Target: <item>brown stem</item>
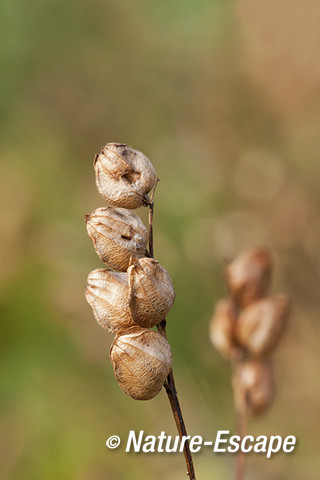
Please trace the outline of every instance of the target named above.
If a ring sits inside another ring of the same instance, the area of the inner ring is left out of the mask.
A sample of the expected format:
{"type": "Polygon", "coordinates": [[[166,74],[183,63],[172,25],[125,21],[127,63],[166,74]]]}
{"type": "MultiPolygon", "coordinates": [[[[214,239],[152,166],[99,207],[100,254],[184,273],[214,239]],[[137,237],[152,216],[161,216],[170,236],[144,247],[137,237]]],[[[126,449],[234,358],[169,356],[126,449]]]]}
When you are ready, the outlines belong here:
{"type": "MultiPolygon", "coordinates": [[[[180,438],[187,437],[187,433],[181,409],[177,394],[173,373],[171,370],[164,385],[171,407],[174,418],[176,425],[180,438]]],[[[187,473],[190,480],[196,480],[193,462],[188,439],[186,439],[184,445],[184,455],[187,468],[187,473]]],[[[157,326],[160,334],[166,338],[166,321],[165,319],[157,326]]]]}
{"type": "MultiPolygon", "coordinates": [[[[236,456],[235,475],[234,479],[237,480],[243,480],[245,471],[245,454],[240,448],[236,456]]],[[[240,437],[241,439],[246,435],[247,421],[247,416],[245,412],[237,412],[237,433],[240,437]]]]}
{"type": "Polygon", "coordinates": [[[157,177],[151,193],[150,198],[146,197],[145,202],[145,204],[149,206],[149,237],[148,241],[149,249],[149,253],[152,258],[154,257],[153,238],[153,219],[154,203],[153,201],[157,185],[160,179],[157,177]]]}
{"type": "MultiPolygon", "coordinates": [[[[235,352],[232,360],[233,380],[233,384],[234,400],[237,416],[237,434],[240,438],[242,440],[246,434],[247,426],[247,412],[245,407],[246,403],[246,399],[244,397],[244,392],[239,390],[239,386],[237,382],[237,370],[242,360],[242,356],[241,352],[235,352]]],[[[245,454],[240,448],[236,456],[235,473],[234,480],[243,480],[245,472],[245,454]]]]}
{"type": "Polygon", "coordinates": [[[151,202],[149,206],[149,242],[148,240],[149,246],[149,251],[150,255],[153,259],[154,255],[153,242],[153,216],[154,206],[154,202],[151,202]]]}
{"type": "MultiPolygon", "coordinates": [[[[164,385],[170,404],[180,439],[183,437],[187,437],[187,433],[175,385],[172,369],[168,376],[164,385]]],[[[157,178],[149,199],[146,202],[149,207],[149,252],[151,257],[154,257],[153,238],[153,222],[154,204],[153,200],[157,184],[160,179],[157,178]]],[[[191,454],[189,444],[189,440],[187,439],[184,444],[184,454],[189,480],[196,480],[192,457],[191,454]]],[[[164,319],[157,327],[160,334],[166,338],[166,320],[164,319]]]]}

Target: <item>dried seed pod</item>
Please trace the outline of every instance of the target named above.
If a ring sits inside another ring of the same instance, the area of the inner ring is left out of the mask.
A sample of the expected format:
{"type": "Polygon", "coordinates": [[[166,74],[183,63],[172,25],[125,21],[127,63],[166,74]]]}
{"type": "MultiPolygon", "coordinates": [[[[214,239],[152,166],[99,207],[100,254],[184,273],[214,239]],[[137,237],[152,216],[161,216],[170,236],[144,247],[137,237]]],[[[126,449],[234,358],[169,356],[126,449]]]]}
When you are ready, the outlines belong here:
{"type": "Polygon", "coordinates": [[[158,333],[153,330],[143,329],[138,327],[132,329],[128,333],[121,335],[117,335],[110,349],[110,356],[113,366],[116,379],[121,389],[127,394],[133,398],[139,400],[147,400],[156,396],[160,391],[164,383],[172,368],[172,356],[170,346],[167,340],[158,333]]]}
{"type": "Polygon", "coordinates": [[[138,215],[128,210],[122,208],[108,207],[96,209],[91,215],[85,215],[88,234],[93,242],[96,251],[101,260],[110,267],[122,271],[126,271],[131,257],[140,258],[145,256],[147,251],[148,231],[138,215]]]}
{"type": "Polygon", "coordinates": [[[126,144],[114,143],[109,143],[102,148],[101,153],[96,155],[94,161],[94,167],[96,175],[96,184],[99,192],[105,200],[116,206],[132,209],[138,208],[145,202],[147,193],[151,190],[155,183],[156,179],[156,173],[150,161],[142,152],[133,149],[126,144]]]}
{"type": "Polygon", "coordinates": [[[254,301],[266,296],[269,290],[272,270],[272,267],[270,255],[266,248],[256,248],[243,253],[238,256],[227,266],[226,271],[227,281],[232,296],[238,307],[243,308],[254,301]]]}
{"type": "Polygon", "coordinates": [[[263,355],[270,352],[278,343],[285,329],[290,309],[290,302],[287,296],[283,295],[278,295],[260,300],[248,306],[241,312],[236,325],[236,337],[240,344],[244,346],[252,355],[263,355]]]}
{"type": "Polygon", "coordinates": [[[236,321],[235,311],[234,306],[232,301],[223,299],[216,304],[214,314],[210,323],[209,330],[210,340],[220,353],[226,357],[231,357],[236,348],[239,348],[235,340],[234,334],[236,321]]]}
{"type": "Polygon", "coordinates": [[[128,300],[128,293],[129,291],[126,273],[122,273],[107,269],[96,269],[89,274],[88,279],[88,284],[85,295],[88,302],[92,308],[95,318],[100,325],[111,332],[116,332],[125,330],[135,325],[130,312],[128,300]]]}
{"type": "Polygon", "coordinates": [[[262,360],[255,359],[242,362],[237,367],[233,381],[235,393],[236,406],[239,412],[247,412],[252,415],[258,415],[264,412],[271,404],[274,397],[275,389],[274,383],[273,368],[271,361],[266,359],[262,360]]]}
{"type": "Polygon", "coordinates": [[[165,268],[160,265],[158,261],[152,258],[143,258],[139,259],[133,259],[128,271],[129,294],[130,300],[129,300],[132,317],[137,324],[143,327],[150,328],[161,322],[165,317],[173,306],[175,295],[173,284],[171,279],[165,268]]]}

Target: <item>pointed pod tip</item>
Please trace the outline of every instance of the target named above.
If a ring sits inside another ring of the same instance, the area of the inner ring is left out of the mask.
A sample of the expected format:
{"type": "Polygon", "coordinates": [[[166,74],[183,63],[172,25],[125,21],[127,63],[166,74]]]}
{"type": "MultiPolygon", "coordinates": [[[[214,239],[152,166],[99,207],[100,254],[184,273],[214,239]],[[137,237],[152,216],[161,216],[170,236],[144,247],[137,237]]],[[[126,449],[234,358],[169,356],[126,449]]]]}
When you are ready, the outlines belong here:
{"type": "MultiPolygon", "coordinates": [[[[95,154],[93,162],[93,166],[95,167],[99,157],[99,156],[98,152],[97,154],[95,154]]],[[[101,147],[101,153],[103,148],[104,147],[101,147]]]]}

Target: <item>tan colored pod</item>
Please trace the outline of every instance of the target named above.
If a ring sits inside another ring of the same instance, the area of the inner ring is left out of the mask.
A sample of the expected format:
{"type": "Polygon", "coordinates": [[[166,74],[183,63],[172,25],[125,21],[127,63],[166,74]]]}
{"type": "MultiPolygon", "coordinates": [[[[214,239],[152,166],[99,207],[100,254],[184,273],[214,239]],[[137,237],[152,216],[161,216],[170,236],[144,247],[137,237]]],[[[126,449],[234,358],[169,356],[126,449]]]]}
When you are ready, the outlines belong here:
{"type": "Polygon", "coordinates": [[[120,271],[126,271],[131,257],[140,258],[145,256],[147,252],[148,235],[148,231],[138,215],[131,211],[121,208],[107,207],[97,209],[90,215],[86,215],[86,224],[88,234],[93,242],[96,251],[101,260],[110,267],[120,271]]]}
{"type": "Polygon", "coordinates": [[[94,161],[94,168],[96,176],[96,184],[99,192],[105,200],[116,206],[132,209],[140,207],[146,200],[146,195],[152,188],[156,181],[156,173],[150,161],[142,152],[133,149],[126,144],[116,143],[108,143],[101,149],[101,153],[96,155],[94,161]]]}
{"type": "Polygon", "coordinates": [[[245,413],[246,412],[252,415],[258,415],[264,412],[271,404],[273,400],[275,391],[275,387],[273,371],[273,367],[271,361],[267,359],[255,359],[242,362],[237,367],[233,381],[235,393],[236,406],[239,412],[245,413]]]}
{"type": "Polygon", "coordinates": [[[236,319],[234,306],[231,300],[222,299],[216,304],[214,313],[209,326],[209,334],[211,342],[220,353],[226,357],[231,357],[236,348],[239,348],[235,341],[234,333],[235,329],[236,319]]]}
{"type": "Polygon", "coordinates": [[[272,264],[269,252],[266,248],[256,248],[245,252],[236,257],[226,268],[226,272],[227,282],[232,296],[239,308],[243,308],[254,301],[264,297],[267,295],[270,287],[272,268],[272,264]]]}
{"type": "Polygon", "coordinates": [[[164,383],[172,368],[172,355],[169,343],[163,336],[153,330],[144,329],[137,327],[127,333],[122,335],[117,335],[110,349],[110,356],[113,366],[116,379],[121,389],[132,398],[139,400],[148,400],[156,396],[160,391],[164,383]]]}
{"type": "Polygon", "coordinates": [[[111,332],[118,332],[129,328],[135,325],[130,312],[128,300],[128,286],[126,273],[122,273],[107,269],[96,269],[89,274],[88,279],[88,284],[85,295],[88,302],[92,308],[95,318],[100,325],[111,332]]]}
{"type": "Polygon", "coordinates": [[[265,355],[274,349],[278,343],[286,327],[290,309],[290,302],[287,296],[283,295],[276,295],[274,296],[260,300],[248,306],[240,313],[236,327],[236,337],[239,343],[243,346],[253,355],[265,355]]]}
{"type": "Polygon", "coordinates": [[[171,309],[174,303],[175,295],[173,284],[170,276],[165,268],[160,265],[158,261],[152,258],[142,258],[140,259],[132,259],[132,263],[128,270],[129,296],[130,298],[129,302],[132,316],[135,322],[139,325],[146,328],[151,328],[159,323],[164,319],[171,309]]]}

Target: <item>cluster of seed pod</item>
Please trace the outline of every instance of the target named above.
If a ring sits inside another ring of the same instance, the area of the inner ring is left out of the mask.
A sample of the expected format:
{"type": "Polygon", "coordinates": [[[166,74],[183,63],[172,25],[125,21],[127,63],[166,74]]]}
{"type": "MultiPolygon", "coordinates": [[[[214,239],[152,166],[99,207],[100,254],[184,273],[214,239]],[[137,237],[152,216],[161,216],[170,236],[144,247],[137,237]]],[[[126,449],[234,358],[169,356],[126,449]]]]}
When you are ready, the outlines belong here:
{"type": "Polygon", "coordinates": [[[152,258],[148,249],[148,230],[139,217],[132,209],[150,205],[151,201],[147,195],[156,184],[157,178],[152,164],[144,154],[124,144],[108,143],[94,159],[94,166],[97,188],[102,197],[112,205],[96,209],[92,214],[85,216],[88,234],[92,241],[97,254],[107,267],[94,270],[89,275],[86,290],[86,298],[92,309],[97,322],[104,328],[116,334],[110,350],[110,356],[116,379],[122,390],[134,399],[144,400],[151,399],[159,393],[172,368],[172,358],[170,346],[166,339],[157,332],[150,329],[162,321],[173,306],[175,294],[171,278],[165,268],[152,258]]]}
{"type": "Polygon", "coordinates": [[[269,252],[264,248],[256,248],[241,254],[232,261],[226,268],[226,278],[230,293],[230,298],[218,302],[210,325],[210,340],[219,351],[233,362],[234,368],[233,384],[236,407],[239,412],[257,415],[265,411],[270,405],[274,396],[274,386],[273,364],[268,355],[274,350],[282,336],[286,326],[290,310],[290,301],[286,295],[269,295],[272,272],[272,264],[269,252]]]}

